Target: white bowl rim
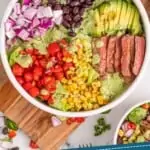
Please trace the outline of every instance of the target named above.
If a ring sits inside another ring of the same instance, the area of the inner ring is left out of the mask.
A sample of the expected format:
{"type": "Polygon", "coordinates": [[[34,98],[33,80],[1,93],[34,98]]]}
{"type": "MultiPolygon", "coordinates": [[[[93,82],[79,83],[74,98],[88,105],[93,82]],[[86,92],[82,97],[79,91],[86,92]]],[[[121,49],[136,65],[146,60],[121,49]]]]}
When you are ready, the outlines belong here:
{"type": "Polygon", "coordinates": [[[117,144],[118,133],[120,128],[122,124],[126,118],[131,112],[132,111],[136,108],[143,105],[143,104],[150,103],[150,100],[147,100],[140,102],[130,107],[131,108],[127,110],[125,114],[124,114],[119,122],[119,124],[118,124],[116,129],[115,132],[113,140],[113,144],[117,145],[115,144],[117,144]]]}
{"type": "Polygon", "coordinates": [[[7,58],[7,56],[5,48],[5,37],[4,24],[6,20],[11,12],[12,8],[17,1],[18,0],[11,0],[6,10],[2,20],[1,27],[1,42],[0,46],[1,50],[1,55],[2,63],[4,67],[6,73],[8,77],[13,85],[25,99],[29,101],[30,103],[39,108],[42,110],[55,115],[67,117],[86,117],[98,114],[104,112],[113,108],[118,105],[129,96],[138,84],[141,79],[143,74],[147,67],[149,58],[150,58],[150,52],[148,52],[149,48],[150,48],[150,44],[148,41],[150,38],[150,29],[148,16],[140,0],[133,0],[136,6],[137,6],[142,17],[143,25],[145,30],[146,40],[146,51],[144,60],[140,73],[135,80],[125,92],[120,96],[116,99],[105,106],[102,107],[94,110],[81,112],[66,112],[55,109],[43,104],[30,96],[21,86],[16,80],[10,68],[7,58]]]}

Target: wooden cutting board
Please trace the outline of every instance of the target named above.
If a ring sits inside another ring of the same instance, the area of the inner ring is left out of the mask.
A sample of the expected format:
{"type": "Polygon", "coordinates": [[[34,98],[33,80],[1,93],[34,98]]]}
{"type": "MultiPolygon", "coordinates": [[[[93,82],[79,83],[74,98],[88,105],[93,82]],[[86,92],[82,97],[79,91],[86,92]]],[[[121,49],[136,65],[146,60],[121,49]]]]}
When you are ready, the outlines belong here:
{"type": "MultiPolygon", "coordinates": [[[[50,120],[51,114],[44,112],[35,107],[22,97],[14,88],[10,83],[7,78],[2,72],[4,71],[2,69],[0,72],[0,88],[0,94],[1,98],[0,103],[0,111],[4,112],[5,115],[16,122],[20,128],[36,142],[40,146],[41,150],[55,150],[59,149],[60,145],[64,143],[66,139],[71,132],[78,127],[78,124],[73,124],[69,126],[64,122],[62,125],[54,128],[52,125],[50,120]]],[[[148,13],[150,17],[150,0],[142,0],[148,12],[148,13]]]]}

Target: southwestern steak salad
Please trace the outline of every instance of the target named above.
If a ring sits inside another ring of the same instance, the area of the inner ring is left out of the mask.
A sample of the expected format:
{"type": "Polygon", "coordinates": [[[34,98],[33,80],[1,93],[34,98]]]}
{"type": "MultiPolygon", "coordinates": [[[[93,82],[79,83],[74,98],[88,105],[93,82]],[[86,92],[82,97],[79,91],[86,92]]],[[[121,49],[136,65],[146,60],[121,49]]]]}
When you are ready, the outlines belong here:
{"type": "Polygon", "coordinates": [[[133,2],[128,0],[112,0],[108,1],[100,0],[19,0],[15,5],[9,17],[5,23],[6,43],[8,54],[8,60],[13,73],[16,79],[27,92],[33,97],[39,101],[44,103],[56,109],[75,112],[80,111],[86,111],[96,109],[108,104],[125,91],[139,74],[144,59],[146,42],[145,41],[144,32],[139,12],[133,2]]]}
{"type": "Polygon", "coordinates": [[[120,144],[138,143],[141,142],[150,142],[150,103],[147,103],[140,106],[131,111],[128,116],[127,116],[120,129],[118,133],[118,139],[117,143],[120,144]]]}

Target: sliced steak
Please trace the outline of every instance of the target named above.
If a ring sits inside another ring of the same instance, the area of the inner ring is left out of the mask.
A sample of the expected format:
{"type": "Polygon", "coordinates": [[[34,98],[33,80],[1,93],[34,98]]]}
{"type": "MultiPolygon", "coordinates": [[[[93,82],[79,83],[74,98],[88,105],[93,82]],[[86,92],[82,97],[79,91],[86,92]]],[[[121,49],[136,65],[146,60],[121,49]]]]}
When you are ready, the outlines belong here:
{"type": "Polygon", "coordinates": [[[114,59],[115,63],[114,61],[114,67],[116,72],[121,72],[121,56],[122,52],[121,43],[121,37],[117,37],[116,42],[116,46],[114,59]]]}
{"type": "Polygon", "coordinates": [[[145,49],[146,45],[145,38],[143,37],[136,36],[135,39],[135,57],[133,66],[132,71],[135,76],[137,76],[139,73],[143,63],[145,53],[145,49]]]}
{"type": "Polygon", "coordinates": [[[102,36],[101,40],[103,43],[102,47],[99,49],[100,58],[100,62],[99,71],[101,76],[102,76],[106,75],[107,63],[107,48],[109,37],[107,36],[103,37],[102,36]]]}
{"type": "Polygon", "coordinates": [[[114,71],[114,58],[116,43],[116,37],[110,37],[108,44],[107,53],[107,72],[109,73],[113,73],[114,71]]]}
{"type": "Polygon", "coordinates": [[[132,74],[130,66],[131,64],[131,54],[132,44],[134,40],[134,36],[133,36],[125,35],[127,36],[123,36],[121,42],[122,50],[121,65],[121,72],[124,77],[130,77],[128,78],[132,77],[132,74]]]}

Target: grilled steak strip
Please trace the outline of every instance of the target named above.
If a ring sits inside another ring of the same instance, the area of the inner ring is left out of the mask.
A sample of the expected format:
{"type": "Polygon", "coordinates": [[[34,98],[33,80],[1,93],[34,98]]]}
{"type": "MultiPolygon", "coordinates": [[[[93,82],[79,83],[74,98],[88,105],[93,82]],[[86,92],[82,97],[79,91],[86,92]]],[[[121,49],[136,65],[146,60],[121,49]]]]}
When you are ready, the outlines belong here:
{"type": "Polygon", "coordinates": [[[133,73],[136,77],[139,73],[144,59],[145,51],[146,44],[145,39],[146,38],[142,37],[136,36],[135,39],[135,55],[134,64],[132,70],[133,73]]]}

